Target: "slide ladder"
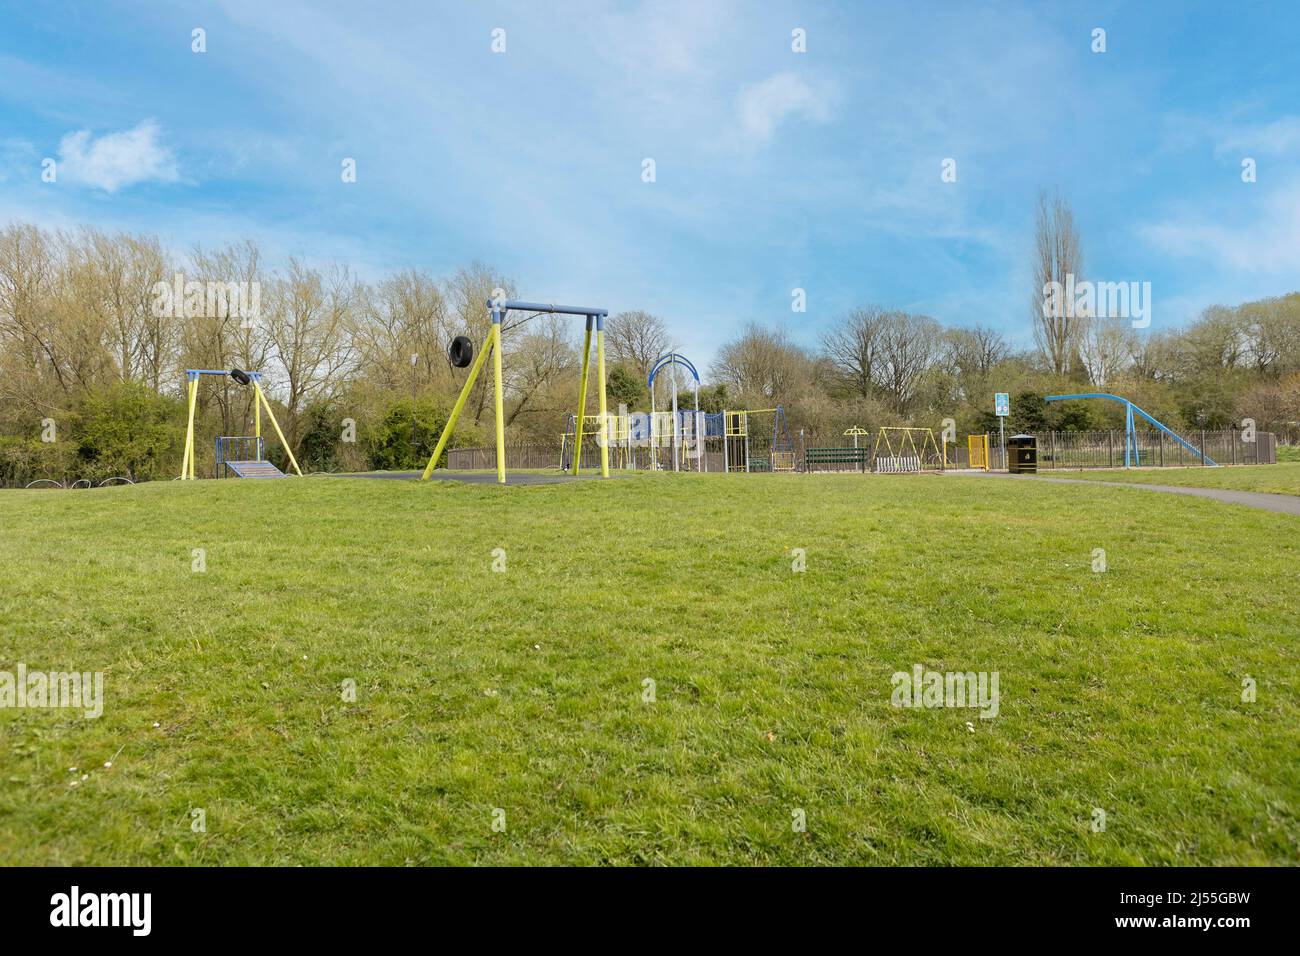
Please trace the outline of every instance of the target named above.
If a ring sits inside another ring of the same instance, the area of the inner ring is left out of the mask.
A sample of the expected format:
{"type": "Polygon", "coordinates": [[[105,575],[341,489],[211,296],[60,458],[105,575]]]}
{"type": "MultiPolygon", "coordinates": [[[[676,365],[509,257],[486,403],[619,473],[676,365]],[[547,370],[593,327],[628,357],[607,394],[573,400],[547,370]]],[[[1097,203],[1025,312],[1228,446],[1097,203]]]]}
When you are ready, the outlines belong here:
{"type": "Polygon", "coordinates": [[[264,457],[264,444],[261,436],[218,436],[215,442],[215,459],[218,477],[223,474],[241,478],[282,478],[286,475],[264,457]]]}
{"type": "Polygon", "coordinates": [[[269,461],[260,460],[258,461],[225,461],[224,464],[235,477],[244,478],[283,478],[287,476],[269,461]]]}

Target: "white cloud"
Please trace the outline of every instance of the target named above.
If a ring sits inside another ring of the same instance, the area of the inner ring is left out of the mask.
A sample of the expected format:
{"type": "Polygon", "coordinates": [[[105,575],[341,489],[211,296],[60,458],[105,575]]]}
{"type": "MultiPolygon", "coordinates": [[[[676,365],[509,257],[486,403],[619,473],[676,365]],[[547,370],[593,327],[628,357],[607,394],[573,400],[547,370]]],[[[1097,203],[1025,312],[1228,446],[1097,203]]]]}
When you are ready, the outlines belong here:
{"type": "MultiPolygon", "coordinates": [[[[1262,209],[1256,205],[1246,212],[1251,216],[1232,223],[1208,218],[1203,214],[1195,213],[1139,227],[1139,235],[1167,254],[1194,259],[1248,273],[1293,273],[1300,269],[1300,184],[1276,191],[1262,209]]],[[[1241,185],[1235,188],[1246,190],[1257,187],[1241,185]]]]}
{"type": "Polygon", "coordinates": [[[797,74],[783,71],[760,82],[743,87],[737,98],[737,111],[741,127],[750,137],[762,141],[770,139],[778,126],[787,118],[794,115],[800,115],[822,123],[830,117],[830,103],[826,92],[816,90],[797,74]]]}
{"type": "Polygon", "coordinates": [[[88,129],[66,134],[60,141],[58,171],[60,177],[79,182],[113,193],[125,186],[151,181],[162,182],[176,182],[180,176],[172,152],[160,143],[160,127],[152,120],[145,120],[132,129],[95,138],[88,129]]]}
{"type": "Polygon", "coordinates": [[[1300,116],[1284,116],[1270,122],[1251,126],[1231,126],[1217,130],[1216,156],[1257,156],[1262,155],[1292,157],[1300,147],[1300,116]]]}

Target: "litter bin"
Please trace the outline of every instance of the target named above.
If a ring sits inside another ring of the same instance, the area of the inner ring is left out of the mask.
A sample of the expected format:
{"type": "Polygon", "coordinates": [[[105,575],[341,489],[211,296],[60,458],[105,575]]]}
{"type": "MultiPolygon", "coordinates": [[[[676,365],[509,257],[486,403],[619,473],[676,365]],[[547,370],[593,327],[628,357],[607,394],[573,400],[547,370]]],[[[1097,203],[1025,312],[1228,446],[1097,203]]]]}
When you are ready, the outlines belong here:
{"type": "Polygon", "coordinates": [[[1037,469],[1037,452],[1035,436],[1028,434],[1019,434],[1010,437],[1007,441],[1007,462],[1008,472],[1013,474],[1036,473],[1037,469]]]}

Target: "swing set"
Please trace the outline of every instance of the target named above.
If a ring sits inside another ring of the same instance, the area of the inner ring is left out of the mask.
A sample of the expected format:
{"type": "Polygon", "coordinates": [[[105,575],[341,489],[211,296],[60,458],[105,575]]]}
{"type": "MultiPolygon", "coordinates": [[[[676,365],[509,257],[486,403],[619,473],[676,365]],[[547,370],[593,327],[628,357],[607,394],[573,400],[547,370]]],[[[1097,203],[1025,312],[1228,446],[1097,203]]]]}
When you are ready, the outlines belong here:
{"type": "MultiPolygon", "coordinates": [[[[604,309],[488,298],[486,303],[491,315],[491,326],[483,346],[473,364],[463,387],[420,480],[428,481],[447,444],[488,356],[492,357],[494,388],[496,470],[499,484],[506,484],[504,396],[501,350],[502,325],[511,311],[532,312],[515,325],[544,314],[584,315],[586,321],[577,412],[575,416],[575,450],[580,451],[588,417],[585,413],[589,377],[591,345],[594,329],[596,342],[599,413],[597,423],[602,477],[609,478],[609,453],[604,342],[604,325],[608,312],[604,309]]],[[[473,354],[472,341],[459,335],[451,345],[449,356],[453,365],[460,368],[470,365],[473,354]]],[[[581,467],[580,454],[574,454],[573,474],[577,475],[581,467]]]]}
{"type": "Polygon", "coordinates": [[[874,470],[878,473],[903,473],[942,468],[943,458],[931,428],[892,426],[882,426],[877,436],[873,452],[874,470]]]}
{"type": "Polygon", "coordinates": [[[235,368],[230,370],[186,369],[188,417],[181,476],[181,480],[195,480],[195,425],[198,387],[202,376],[229,377],[243,387],[252,386],[254,394],[254,436],[217,436],[215,440],[214,457],[217,477],[233,475],[242,478],[281,478],[286,476],[265,457],[261,426],[261,414],[264,409],[296,474],[301,477],[301,471],[260,385],[261,374],[235,368]]]}

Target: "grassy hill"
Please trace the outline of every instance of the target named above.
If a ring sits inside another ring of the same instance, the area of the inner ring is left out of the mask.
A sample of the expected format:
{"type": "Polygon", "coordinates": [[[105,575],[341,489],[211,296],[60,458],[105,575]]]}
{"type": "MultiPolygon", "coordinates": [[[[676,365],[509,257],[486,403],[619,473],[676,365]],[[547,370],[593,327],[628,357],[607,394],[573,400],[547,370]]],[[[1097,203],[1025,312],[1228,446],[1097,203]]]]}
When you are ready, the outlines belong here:
{"type": "Polygon", "coordinates": [[[0,864],[859,863],[1280,864],[1300,856],[1299,538],[1295,518],[1171,495],[1134,496],[1122,489],[932,476],[647,476],[516,489],[349,479],[164,483],[81,492],[0,493],[0,669],[104,671],[106,704],[99,720],[55,710],[0,710],[0,864]],[[972,709],[892,707],[891,675],[913,669],[999,672],[1000,713],[987,721],[972,709]],[[1245,677],[1258,682],[1258,700],[1242,702],[1245,677]],[[1100,547],[1109,570],[1091,569],[1100,547]]]}

